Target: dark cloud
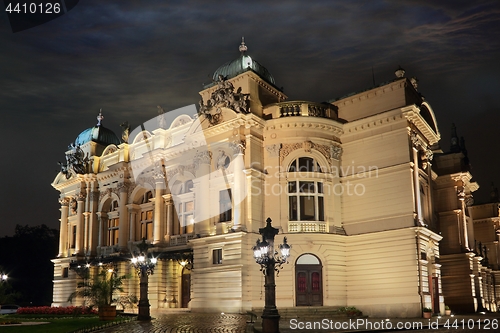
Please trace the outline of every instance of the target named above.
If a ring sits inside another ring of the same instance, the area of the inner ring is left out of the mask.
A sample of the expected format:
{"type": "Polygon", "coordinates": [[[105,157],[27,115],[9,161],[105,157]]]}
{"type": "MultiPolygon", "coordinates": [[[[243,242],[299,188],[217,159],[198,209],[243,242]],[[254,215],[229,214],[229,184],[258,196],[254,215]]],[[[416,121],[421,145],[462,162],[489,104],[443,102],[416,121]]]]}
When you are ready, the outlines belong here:
{"type": "Polygon", "coordinates": [[[500,148],[495,138],[495,124],[499,109],[500,31],[497,26],[500,9],[497,1],[437,1],[427,0],[393,1],[288,1],[284,3],[261,1],[244,2],[228,1],[208,3],[204,1],[82,1],[67,14],[44,25],[15,34],[11,33],[6,15],[0,15],[0,109],[3,115],[0,132],[6,142],[1,167],[8,180],[1,188],[0,208],[7,213],[0,228],[0,234],[11,234],[16,223],[33,225],[43,223],[58,227],[57,192],[49,186],[58,171],[57,160],[63,160],[66,147],[83,130],[94,125],[100,108],[104,112],[106,126],[118,133],[120,123],[127,119],[134,127],[156,115],[158,103],[168,110],[196,103],[203,83],[210,83],[213,71],[222,64],[237,57],[240,38],[244,36],[252,56],[268,68],[291,99],[325,101],[372,86],[372,69],[378,84],[391,79],[398,65],[404,66],[409,76],[419,76],[420,90],[434,107],[443,138],[443,147],[447,148],[451,122],[456,122],[460,133],[466,137],[475,176],[486,189],[482,198],[487,198],[490,178],[500,184],[497,158],[500,148]]]}

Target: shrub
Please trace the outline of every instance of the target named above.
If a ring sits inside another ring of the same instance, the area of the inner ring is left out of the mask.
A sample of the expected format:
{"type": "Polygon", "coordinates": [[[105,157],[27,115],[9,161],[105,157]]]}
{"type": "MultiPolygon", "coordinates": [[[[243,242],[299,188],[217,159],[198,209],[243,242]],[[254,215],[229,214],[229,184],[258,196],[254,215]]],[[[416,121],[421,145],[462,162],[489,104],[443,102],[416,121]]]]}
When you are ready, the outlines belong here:
{"type": "Polygon", "coordinates": [[[17,314],[32,314],[55,315],[82,315],[97,314],[97,312],[89,307],[80,307],[74,306],[62,307],[58,307],[43,306],[39,307],[22,307],[18,309],[17,314]]]}
{"type": "Polygon", "coordinates": [[[424,307],[423,310],[423,312],[432,312],[432,309],[430,308],[424,307]]]}
{"type": "Polygon", "coordinates": [[[362,314],[362,312],[358,309],[355,307],[342,307],[338,309],[339,314],[340,313],[343,313],[350,317],[359,316],[363,315],[362,314]]]}

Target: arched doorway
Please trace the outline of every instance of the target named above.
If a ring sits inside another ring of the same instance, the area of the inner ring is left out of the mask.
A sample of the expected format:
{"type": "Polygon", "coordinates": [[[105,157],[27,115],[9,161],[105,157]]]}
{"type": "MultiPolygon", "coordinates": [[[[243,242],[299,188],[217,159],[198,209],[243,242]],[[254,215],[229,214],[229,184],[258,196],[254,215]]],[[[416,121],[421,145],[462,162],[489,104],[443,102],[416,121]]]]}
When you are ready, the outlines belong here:
{"type": "Polygon", "coordinates": [[[322,266],[320,260],[315,256],[311,254],[304,254],[297,259],[295,267],[296,297],[296,306],[323,306],[322,281],[322,266]]]}
{"type": "Polygon", "coordinates": [[[190,300],[190,296],[191,276],[191,271],[184,267],[182,271],[181,280],[181,308],[187,308],[190,300]]]}

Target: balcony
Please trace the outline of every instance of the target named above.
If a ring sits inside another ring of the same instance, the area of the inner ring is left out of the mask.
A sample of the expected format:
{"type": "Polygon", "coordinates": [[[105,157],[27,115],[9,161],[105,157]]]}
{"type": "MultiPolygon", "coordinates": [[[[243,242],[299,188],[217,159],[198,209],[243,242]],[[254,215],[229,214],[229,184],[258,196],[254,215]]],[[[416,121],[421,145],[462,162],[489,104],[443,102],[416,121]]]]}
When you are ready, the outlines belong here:
{"type": "Polygon", "coordinates": [[[188,234],[176,235],[170,236],[169,246],[173,246],[186,245],[189,240],[194,238],[196,236],[192,233],[188,234]]]}
{"type": "Polygon", "coordinates": [[[308,221],[306,222],[294,221],[290,221],[288,224],[288,232],[292,233],[299,232],[321,233],[326,233],[327,231],[327,227],[326,222],[321,221],[317,222],[312,222],[308,221]]]}
{"type": "Polygon", "coordinates": [[[302,116],[326,118],[338,120],[336,111],[335,110],[335,105],[316,103],[304,101],[292,101],[290,102],[284,102],[272,104],[265,108],[264,114],[268,115],[272,115],[272,118],[293,117],[297,117],[302,116]]]}

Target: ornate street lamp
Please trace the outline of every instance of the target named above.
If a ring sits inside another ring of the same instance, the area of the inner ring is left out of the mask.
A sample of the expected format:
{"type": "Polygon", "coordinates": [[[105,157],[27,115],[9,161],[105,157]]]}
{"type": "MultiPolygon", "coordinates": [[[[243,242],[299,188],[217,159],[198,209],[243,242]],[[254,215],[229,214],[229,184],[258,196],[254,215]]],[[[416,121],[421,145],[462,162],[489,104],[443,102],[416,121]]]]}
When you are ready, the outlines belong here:
{"type": "Polygon", "coordinates": [[[148,276],[153,275],[155,266],[157,262],[157,258],[150,258],[147,254],[147,249],[149,246],[143,238],[143,242],[137,246],[141,252],[138,256],[133,256],[131,262],[134,267],[135,268],[140,279],[140,297],[138,305],[138,317],[137,319],[142,321],[151,320],[150,311],[150,306],[148,298],[148,276]]]}
{"type": "Polygon", "coordinates": [[[256,244],[253,248],[255,261],[261,266],[261,270],[265,276],[265,306],[262,315],[262,333],[278,333],[280,316],[276,307],[276,297],[275,270],[279,275],[279,270],[287,260],[290,254],[290,247],[287,243],[286,237],[284,237],[283,244],[279,245],[280,253],[274,249],[274,239],[280,230],[271,226],[272,219],[268,218],[266,227],[258,229],[263,238],[261,242],[259,238],[256,244]]]}

